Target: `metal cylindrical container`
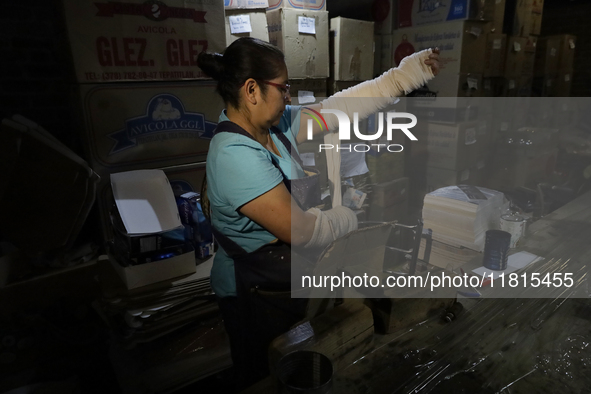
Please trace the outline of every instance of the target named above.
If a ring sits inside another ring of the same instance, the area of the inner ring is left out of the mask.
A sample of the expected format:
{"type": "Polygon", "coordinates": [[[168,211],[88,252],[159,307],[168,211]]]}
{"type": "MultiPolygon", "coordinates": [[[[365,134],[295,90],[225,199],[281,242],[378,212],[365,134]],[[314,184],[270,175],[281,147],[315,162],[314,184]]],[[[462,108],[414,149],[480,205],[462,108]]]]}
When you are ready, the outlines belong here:
{"type": "Polygon", "coordinates": [[[279,382],[279,393],[284,394],[331,394],[333,369],[331,361],[324,355],[320,353],[312,351],[300,350],[302,351],[295,351],[284,356],[280,360],[277,367],[277,375],[279,382]]]}
{"type": "Polygon", "coordinates": [[[500,229],[507,232],[511,234],[510,248],[515,248],[520,239],[525,233],[527,218],[524,216],[516,214],[503,214],[500,219],[500,229]]]}
{"type": "Polygon", "coordinates": [[[507,262],[509,247],[511,240],[511,234],[508,232],[500,230],[486,230],[483,263],[484,267],[494,270],[503,270],[507,268],[507,262]]]}

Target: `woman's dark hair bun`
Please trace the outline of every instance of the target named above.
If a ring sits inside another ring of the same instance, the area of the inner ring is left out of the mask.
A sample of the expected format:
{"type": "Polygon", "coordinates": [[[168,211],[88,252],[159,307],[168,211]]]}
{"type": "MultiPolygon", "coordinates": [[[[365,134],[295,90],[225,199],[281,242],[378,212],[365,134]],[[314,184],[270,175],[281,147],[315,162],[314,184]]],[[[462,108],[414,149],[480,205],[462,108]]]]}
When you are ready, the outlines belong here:
{"type": "Polygon", "coordinates": [[[223,55],[218,53],[211,53],[201,52],[198,56],[198,65],[203,71],[206,74],[213,79],[218,81],[222,79],[224,74],[224,70],[223,55]]]}
{"type": "MultiPolygon", "coordinates": [[[[284,56],[280,49],[270,43],[250,37],[241,37],[228,46],[225,50],[223,55],[216,53],[212,54],[203,52],[198,55],[198,64],[204,73],[218,82],[217,90],[227,105],[239,109],[240,101],[240,88],[250,78],[259,81],[268,81],[278,77],[285,68],[284,56]]],[[[267,87],[263,83],[260,88],[265,95],[267,87]]]]}

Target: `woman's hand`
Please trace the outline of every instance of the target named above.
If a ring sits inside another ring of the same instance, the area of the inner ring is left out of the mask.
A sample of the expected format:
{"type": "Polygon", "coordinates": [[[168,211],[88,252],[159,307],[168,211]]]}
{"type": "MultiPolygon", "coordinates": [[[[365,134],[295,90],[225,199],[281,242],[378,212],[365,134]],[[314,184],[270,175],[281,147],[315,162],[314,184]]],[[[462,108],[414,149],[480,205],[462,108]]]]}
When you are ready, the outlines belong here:
{"type": "Polygon", "coordinates": [[[439,72],[439,55],[440,51],[439,48],[436,48],[432,50],[433,53],[429,55],[428,59],[424,61],[425,64],[430,66],[434,76],[436,76],[439,72]]]}

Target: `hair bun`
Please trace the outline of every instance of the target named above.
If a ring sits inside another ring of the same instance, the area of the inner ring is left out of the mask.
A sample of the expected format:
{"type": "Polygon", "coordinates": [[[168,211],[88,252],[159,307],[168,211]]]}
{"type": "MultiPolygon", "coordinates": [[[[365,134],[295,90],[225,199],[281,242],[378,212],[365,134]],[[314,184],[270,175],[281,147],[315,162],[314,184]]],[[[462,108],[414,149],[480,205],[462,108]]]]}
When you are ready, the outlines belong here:
{"type": "Polygon", "coordinates": [[[205,74],[214,79],[219,81],[223,76],[224,72],[223,55],[218,53],[211,53],[201,52],[198,56],[197,60],[198,62],[198,67],[202,69],[205,74]]]}

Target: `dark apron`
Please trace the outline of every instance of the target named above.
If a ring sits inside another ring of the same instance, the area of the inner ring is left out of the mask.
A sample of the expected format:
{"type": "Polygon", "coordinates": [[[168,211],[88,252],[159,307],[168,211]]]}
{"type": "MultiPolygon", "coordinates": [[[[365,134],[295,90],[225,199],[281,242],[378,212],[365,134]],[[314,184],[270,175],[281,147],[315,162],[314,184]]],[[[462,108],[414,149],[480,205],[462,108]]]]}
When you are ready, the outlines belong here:
{"type": "MultiPolygon", "coordinates": [[[[234,261],[237,296],[238,318],[240,325],[240,342],[248,341],[248,345],[242,342],[239,349],[233,349],[233,360],[243,365],[235,365],[241,374],[246,370],[256,373],[262,371],[268,374],[267,349],[273,339],[286,332],[296,323],[305,317],[308,298],[293,298],[291,293],[292,253],[290,245],[278,240],[249,253],[228,237],[216,229],[212,228],[214,234],[222,248],[234,261]]],[[[278,165],[273,159],[273,163],[283,174],[285,185],[302,209],[307,209],[320,203],[320,192],[317,174],[301,179],[289,180],[278,165]]],[[[234,123],[226,121],[218,124],[215,133],[224,132],[231,132],[243,135],[254,140],[250,134],[234,123]]],[[[285,135],[281,131],[274,129],[279,139],[293,155],[294,159],[303,167],[301,160],[285,135]]],[[[298,264],[301,270],[311,272],[312,266],[306,259],[301,260],[307,264],[298,264]]]]}

